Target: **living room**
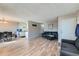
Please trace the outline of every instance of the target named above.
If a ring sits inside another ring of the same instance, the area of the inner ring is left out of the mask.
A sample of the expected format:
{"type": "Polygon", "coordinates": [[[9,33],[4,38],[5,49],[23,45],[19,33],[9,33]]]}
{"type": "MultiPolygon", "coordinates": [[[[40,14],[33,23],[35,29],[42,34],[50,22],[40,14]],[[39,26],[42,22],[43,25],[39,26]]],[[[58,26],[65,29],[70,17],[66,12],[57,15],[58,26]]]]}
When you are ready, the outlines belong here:
{"type": "MultiPolygon", "coordinates": [[[[26,7],[24,7],[25,5],[30,11],[30,8],[33,8],[29,6],[31,5],[31,6],[34,4],[30,5],[32,4],[29,5],[30,4],[0,4],[1,9],[0,10],[1,13],[0,16],[1,14],[0,19],[1,17],[0,22],[0,32],[1,36],[0,37],[1,37],[0,42],[1,42],[0,44],[1,46],[0,51],[1,51],[0,55],[58,55],[58,47],[57,49],[58,45],[58,22],[57,18],[49,20],[40,21],[40,20],[38,21],[37,19],[40,19],[34,16],[32,17],[34,18],[30,18],[33,20],[30,20],[29,16],[28,19],[27,18],[23,12],[25,13],[26,12],[26,8],[25,10],[23,9],[21,13],[20,11],[21,9],[26,7]],[[25,49],[22,49],[23,46],[26,50],[26,52],[21,52],[25,49]],[[14,54],[14,51],[16,51],[16,49],[19,51],[14,54]],[[20,49],[16,47],[18,47],[18,45],[21,49],[19,50],[20,49]],[[23,18],[18,18],[18,17],[22,17],[23,18]],[[13,48],[13,51],[8,51],[11,50],[12,50],[13,48]],[[46,47],[47,49],[46,51],[45,49],[46,47]],[[27,6],[28,6],[30,7],[28,8],[27,6]],[[17,12],[15,10],[16,8],[17,12]],[[49,49],[48,49],[49,47],[51,48],[49,49]],[[36,52],[36,53],[34,52],[35,50],[36,52]],[[50,52],[53,51],[53,53],[50,52]],[[16,15],[17,17],[14,16],[16,15]],[[18,13],[20,12],[20,14],[18,13]],[[35,17],[35,21],[34,19],[35,17]],[[25,18],[26,20],[24,20],[25,18]],[[37,44],[38,42],[38,46],[37,44]],[[53,47],[52,45],[53,43],[53,47]],[[37,46],[37,50],[36,48],[37,46]],[[7,10],[4,10],[5,9],[7,10]],[[19,9],[19,12],[18,10],[19,9]],[[21,15],[22,14],[24,15],[21,15]],[[32,53],[33,52],[35,53],[32,53]]],[[[33,13],[32,10],[31,12],[33,13]]],[[[35,8],[37,8],[36,6],[35,8]]],[[[35,7],[35,4],[34,5],[35,7]]],[[[28,10],[27,11],[28,13],[28,10]]]]}
{"type": "MultiPolygon", "coordinates": [[[[62,52],[62,42],[63,40],[61,39],[65,39],[70,41],[78,39],[78,32],[79,29],[77,29],[77,32],[76,29],[76,27],[79,21],[78,22],[79,17],[79,13],[78,9],[79,5],[78,7],[79,4],[56,4],[56,3],[54,4],[50,3],[52,4],[45,3],[47,4],[39,4],[41,3],[35,4],[30,4],[32,3],[26,4],[28,3],[22,4],[13,3],[11,4],[0,4],[0,55],[5,56],[21,56],[19,55],[24,56],[59,56],[61,51],[61,54],[62,52]],[[75,34],[75,30],[76,32],[75,34]],[[76,36],[74,35],[76,34],[76,36]]],[[[66,53],[68,55],[67,53],[71,54],[69,55],[79,55],[78,52],[78,50],[76,49],[77,54],[73,53],[70,53],[69,52],[67,49],[66,53]]],[[[78,44],[74,43],[76,44],[77,49],[78,48],[78,44]]],[[[64,54],[60,55],[62,56],[64,54]]],[[[68,44],[67,46],[69,46],[68,44]]],[[[65,52],[64,53],[65,55],[65,52]]]]}

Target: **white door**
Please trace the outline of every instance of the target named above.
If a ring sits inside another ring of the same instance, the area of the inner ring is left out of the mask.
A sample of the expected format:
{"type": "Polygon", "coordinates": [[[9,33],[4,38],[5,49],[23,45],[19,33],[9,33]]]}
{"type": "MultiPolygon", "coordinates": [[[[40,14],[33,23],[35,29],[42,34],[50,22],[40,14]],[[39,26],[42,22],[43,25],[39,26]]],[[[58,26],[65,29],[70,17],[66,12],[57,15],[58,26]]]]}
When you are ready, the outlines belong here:
{"type": "Polygon", "coordinates": [[[65,18],[67,19],[62,19],[62,39],[66,39],[75,40],[76,39],[75,34],[76,22],[76,18],[65,18]]]}

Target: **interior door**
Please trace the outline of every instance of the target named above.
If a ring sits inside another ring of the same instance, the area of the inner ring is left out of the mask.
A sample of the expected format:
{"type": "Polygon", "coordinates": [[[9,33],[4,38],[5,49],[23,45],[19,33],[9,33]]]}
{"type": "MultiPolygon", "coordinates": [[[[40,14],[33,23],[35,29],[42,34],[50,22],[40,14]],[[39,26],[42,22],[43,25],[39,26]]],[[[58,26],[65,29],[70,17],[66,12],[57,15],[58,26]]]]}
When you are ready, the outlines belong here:
{"type": "Polygon", "coordinates": [[[62,19],[62,39],[76,40],[74,39],[76,39],[75,34],[76,22],[76,18],[64,18],[66,19],[62,19]]]}

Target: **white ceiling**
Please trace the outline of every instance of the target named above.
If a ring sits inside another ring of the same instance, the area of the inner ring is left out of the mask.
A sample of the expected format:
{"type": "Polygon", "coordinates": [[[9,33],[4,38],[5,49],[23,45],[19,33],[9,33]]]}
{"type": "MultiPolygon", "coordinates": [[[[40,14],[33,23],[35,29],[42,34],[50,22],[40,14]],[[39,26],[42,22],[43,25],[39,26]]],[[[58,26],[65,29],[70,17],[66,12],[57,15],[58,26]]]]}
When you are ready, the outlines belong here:
{"type": "Polygon", "coordinates": [[[22,20],[27,20],[25,21],[30,20],[35,21],[42,22],[50,20],[52,20],[58,16],[60,16],[70,13],[72,13],[78,10],[79,8],[79,4],[73,4],[69,3],[71,4],[67,3],[62,3],[64,4],[60,3],[55,4],[57,3],[48,3],[50,4],[46,3],[41,4],[43,3],[39,4],[41,3],[29,3],[23,4],[25,3],[21,4],[23,3],[19,4],[21,3],[15,4],[11,3],[9,4],[0,4],[0,12],[1,14],[5,14],[13,17],[18,18],[22,20]]]}

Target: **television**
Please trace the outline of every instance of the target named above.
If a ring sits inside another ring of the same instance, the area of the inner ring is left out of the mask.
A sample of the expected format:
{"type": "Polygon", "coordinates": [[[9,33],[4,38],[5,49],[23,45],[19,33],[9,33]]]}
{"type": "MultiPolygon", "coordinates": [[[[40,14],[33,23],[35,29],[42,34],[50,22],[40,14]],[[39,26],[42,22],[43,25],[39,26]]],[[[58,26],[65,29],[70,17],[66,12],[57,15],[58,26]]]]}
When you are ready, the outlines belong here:
{"type": "Polygon", "coordinates": [[[37,25],[36,24],[32,24],[32,26],[37,27],[37,25]]]}

